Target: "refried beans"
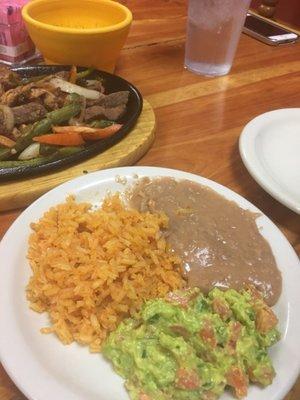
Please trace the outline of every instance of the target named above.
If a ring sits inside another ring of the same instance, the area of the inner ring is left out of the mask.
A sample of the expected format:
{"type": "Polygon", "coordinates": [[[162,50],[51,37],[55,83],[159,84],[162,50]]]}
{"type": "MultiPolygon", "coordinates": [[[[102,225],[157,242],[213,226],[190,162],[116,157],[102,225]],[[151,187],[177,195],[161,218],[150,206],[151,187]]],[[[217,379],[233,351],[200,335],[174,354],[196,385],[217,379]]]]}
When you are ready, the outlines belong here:
{"type": "Polygon", "coordinates": [[[208,187],[186,180],[178,181],[172,178],[139,179],[129,195],[129,202],[131,206],[141,211],[164,211],[169,218],[169,225],[166,233],[168,242],[172,248],[182,259],[189,286],[196,286],[206,293],[213,287],[224,289],[233,288],[239,290],[245,285],[252,284],[261,292],[269,305],[274,305],[280,296],[282,284],[281,274],[277,267],[272,251],[268,243],[260,233],[256,223],[258,215],[241,208],[234,202],[226,199],[208,187]]]}

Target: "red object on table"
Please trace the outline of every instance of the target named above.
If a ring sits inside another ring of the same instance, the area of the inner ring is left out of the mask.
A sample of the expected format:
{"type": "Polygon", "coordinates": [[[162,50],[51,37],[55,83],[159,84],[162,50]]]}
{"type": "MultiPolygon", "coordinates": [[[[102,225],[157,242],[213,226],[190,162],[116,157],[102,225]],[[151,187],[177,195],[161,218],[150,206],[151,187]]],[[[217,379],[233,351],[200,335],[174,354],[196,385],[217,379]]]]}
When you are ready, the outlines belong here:
{"type": "Polygon", "coordinates": [[[0,5],[0,62],[2,62],[11,65],[17,63],[19,64],[27,61],[35,55],[35,47],[28,34],[21,14],[22,6],[26,4],[29,0],[1,0],[0,5]]]}

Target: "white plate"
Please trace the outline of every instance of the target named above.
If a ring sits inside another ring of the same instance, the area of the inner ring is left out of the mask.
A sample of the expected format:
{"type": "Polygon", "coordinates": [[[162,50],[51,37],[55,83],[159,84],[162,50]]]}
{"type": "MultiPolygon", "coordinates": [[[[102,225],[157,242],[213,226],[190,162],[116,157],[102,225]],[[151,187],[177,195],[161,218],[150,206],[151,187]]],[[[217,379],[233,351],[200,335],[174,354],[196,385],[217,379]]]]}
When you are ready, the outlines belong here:
{"type": "MultiPolygon", "coordinates": [[[[124,388],[122,379],[115,374],[109,364],[98,354],[90,354],[87,348],[74,344],[64,347],[54,335],[41,335],[38,329],[47,323],[47,317],[33,312],[28,307],[25,297],[25,287],[31,272],[26,257],[28,236],[30,232],[29,223],[38,220],[49,207],[64,201],[67,195],[73,193],[79,201],[86,200],[96,204],[105,194],[108,189],[112,192],[124,190],[124,185],[116,182],[116,176],[126,177],[128,182],[133,182],[136,176],[168,176],[187,179],[209,186],[227,198],[235,201],[242,207],[257,212],[257,208],[246,200],[230,190],[205,178],[175,170],[146,167],[131,167],[106,170],[83,176],[60,186],[47,193],[25,210],[9,229],[0,245],[0,357],[5,369],[16,384],[30,400],[127,400],[128,396],[124,388]]],[[[266,216],[262,215],[257,220],[257,224],[270,244],[283,276],[283,291],[275,310],[279,318],[282,340],[272,348],[271,354],[277,375],[273,385],[263,390],[251,385],[247,400],[278,400],[283,398],[293,384],[299,372],[300,324],[299,312],[300,306],[299,286],[300,278],[300,264],[297,256],[284,236],[266,216]]],[[[224,394],[221,400],[232,399],[231,394],[224,394]]]]}
{"type": "Polygon", "coordinates": [[[245,165],[252,177],[272,196],[280,202],[300,215],[300,108],[291,108],[289,109],[280,109],[265,113],[255,118],[246,125],[242,132],[239,142],[240,154],[245,165]]]}

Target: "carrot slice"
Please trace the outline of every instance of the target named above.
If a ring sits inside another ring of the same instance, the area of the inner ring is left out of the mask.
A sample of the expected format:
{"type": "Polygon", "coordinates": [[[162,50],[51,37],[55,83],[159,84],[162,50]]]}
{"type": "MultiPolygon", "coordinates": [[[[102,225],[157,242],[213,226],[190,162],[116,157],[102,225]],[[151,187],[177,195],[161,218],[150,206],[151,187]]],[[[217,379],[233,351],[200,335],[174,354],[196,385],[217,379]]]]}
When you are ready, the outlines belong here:
{"type": "Polygon", "coordinates": [[[59,127],[61,126],[53,127],[53,131],[57,134],[67,133],[71,134],[72,133],[76,133],[81,134],[82,137],[86,140],[90,140],[92,141],[106,138],[111,136],[121,129],[122,125],[120,124],[114,124],[104,128],[93,128],[85,126],[67,126],[59,127]]]}
{"type": "Polygon", "coordinates": [[[77,67],[73,65],[71,68],[70,72],[69,81],[71,83],[75,84],[77,79],[77,67]]]}
{"type": "Polygon", "coordinates": [[[9,138],[5,136],[1,135],[0,136],[0,145],[5,146],[3,147],[11,148],[15,146],[16,142],[9,138]]]}
{"type": "Polygon", "coordinates": [[[33,140],[34,141],[45,144],[49,144],[63,146],[78,146],[84,144],[85,142],[80,134],[76,133],[62,133],[58,134],[54,133],[56,134],[47,134],[39,136],[34,137],[33,140]]]}
{"type": "Polygon", "coordinates": [[[95,140],[103,139],[109,137],[113,135],[121,129],[122,125],[118,124],[114,124],[105,128],[99,129],[97,129],[95,128],[94,132],[85,132],[81,133],[82,137],[86,140],[94,141],[95,140]]]}

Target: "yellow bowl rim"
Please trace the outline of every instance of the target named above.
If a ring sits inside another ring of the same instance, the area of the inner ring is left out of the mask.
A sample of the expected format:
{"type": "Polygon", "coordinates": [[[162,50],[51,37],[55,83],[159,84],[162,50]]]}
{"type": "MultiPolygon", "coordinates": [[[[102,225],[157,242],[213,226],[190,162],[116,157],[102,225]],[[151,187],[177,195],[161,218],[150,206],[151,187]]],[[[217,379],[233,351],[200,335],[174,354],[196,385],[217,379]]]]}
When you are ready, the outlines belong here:
{"type": "MultiPolygon", "coordinates": [[[[125,11],[126,17],[122,22],[102,28],[82,29],[65,27],[61,27],[45,23],[38,21],[30,16],[29,13],[30,9],[34,7],[37,4],[46,3],[50,3],[50,1],[54,3],[59,2],[60,0],[33,0],[28,3],[22,8],[22,15],[25,21],[26,22],[36,26],[37,27],[52,31],[63,33],[80,34],[90,34],[110,32],[118,30],[130,25],[133,19],[131,11],[126,7],[116,1],[110,0],[87,0],[90,2],[107,4],[125,11]]],[[[85,0],[80,0],[83,2],[85,0]]]]}

